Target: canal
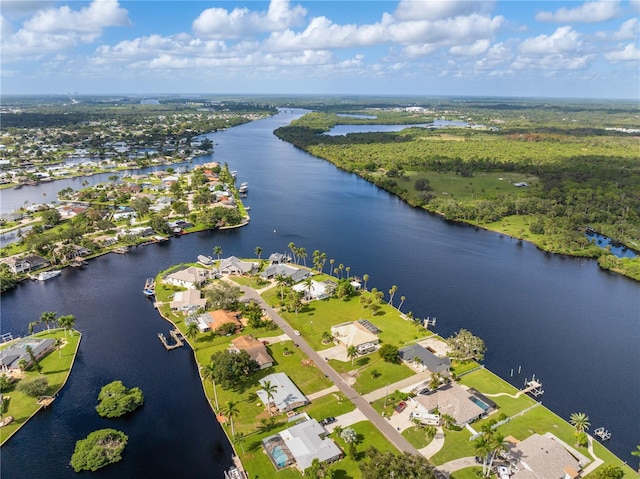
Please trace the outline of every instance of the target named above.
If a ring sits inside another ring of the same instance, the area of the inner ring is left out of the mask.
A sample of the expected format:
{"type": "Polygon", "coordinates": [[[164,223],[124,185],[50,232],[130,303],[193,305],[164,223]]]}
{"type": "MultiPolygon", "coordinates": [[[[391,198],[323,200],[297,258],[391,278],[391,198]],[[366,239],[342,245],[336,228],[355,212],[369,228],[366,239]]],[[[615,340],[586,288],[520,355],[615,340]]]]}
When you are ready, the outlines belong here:
{"type": "MultiPolygon", "coordinates": [[[[640,395],[640,285],[623,277],[599,270],[595,261],[547,254],[528,244],[501,235],[454,224],[412,207],[361,179],[309,155],[276,138],[271,132],[303,113],[290,110],[270,118],[208,135],[216,145],[213,158],[238,171],[238,181],[249,183],[250,225],[240,229],[187,235],[159,245],[135,248],[129,255],[107,255],[92,261],[84,270],[65,270],[61,276],[46,283],[26,283],[2,297],[2,332],[25,335],[29,323],[46,310],[75,315],[84,339],[70,380],[51,410],[39,414],[2,449],[1,473],[7,477],[74,477],[67,464],[75,442],[96,428],[113,426],[130,435],[124,461],[96,473],[96,477],[132,477],[143,474],[158,477],[219,477],[230,462],[230,449],[203,395],[191,353],[186,347],[166,352],[155,335],[169,328],[141,292],[145,279],[172,264],[194,260],[198,254],[211,254],[214,246],[222,246],[224,256],[253,257],[256,246],[262,247],[264,256],[276,251],[286,252],[289,242],[305,248],[310,258],[316,248],[350,269],[352,274],[370,276],[369,285],[385,292],[397,284],[396,300],[405,295],[403,310],[422,317],[437,317],[436,331],[446,337],[464,327],[487,342],[486,366],[518,387],[534,374],[544,385],[543,403],[566,419],[573,412],[586,412],[594,428],[602,426],[613,433],[607,446],[625,460],[631,461],[640,428],[637,400],[640,395]],[[114,422],[99,418],[94,410],[100,386],[117,378],[127,385],[141,387],[147,399],[143,408],[131,416],[114,422]]],[[[33,203],[56,192],[33,189],[33,203]]],[[[11,191],[4,190],[1,199],[16,202],[11,191]]]]}

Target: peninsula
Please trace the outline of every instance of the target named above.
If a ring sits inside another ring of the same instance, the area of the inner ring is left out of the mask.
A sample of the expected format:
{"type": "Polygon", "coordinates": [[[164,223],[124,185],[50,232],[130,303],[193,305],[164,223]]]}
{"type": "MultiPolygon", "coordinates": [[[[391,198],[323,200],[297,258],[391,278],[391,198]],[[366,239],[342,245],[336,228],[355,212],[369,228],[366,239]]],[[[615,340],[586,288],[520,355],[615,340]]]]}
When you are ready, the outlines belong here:
{"type": "Polygon", "coordinates": [[[542,383],[534,378],[520,391],[485,369],[475,360],[482,358],[484,342],[463,330],[445,340],[429,330],[430,320],[402,312],[403,297],[397,298],[393,289],[387,297],[368,283],[368,275],[353,276],[347,266],[328,271],[326,254],[313,252],[313,269],[299,264],[307,256],[304,249],[291,244],[291,255],[271,254],[268,259],[221,258],[208,265],[195,263],[176,266],[160,273],[155,280],[155,308],[188,340],[201,371],[204,390],[238,457],[236,474],[245,469],[249,477],[278,472],[279,478],[332,472],[358,478],[375,467],[365,451],[406,452],[431,464],[426,478],[443,471],[458,479],[494,474],[500,465],[513,473],[524,467],[525,456],[540,446],[554,454],[551,463],[530,461],[527,466],[542,475],[566,468],[584,477],[596,477],[602,467],[615,467],[630,479],[635,473],[588,433],[583,440],[584,422],[564,421],[539,403],[542,383]],[[483,440],[498,440],[499,449],[486,450],[483,440]],[[304,441],[308,455],[294,445],[294,441],[304,441]]]}

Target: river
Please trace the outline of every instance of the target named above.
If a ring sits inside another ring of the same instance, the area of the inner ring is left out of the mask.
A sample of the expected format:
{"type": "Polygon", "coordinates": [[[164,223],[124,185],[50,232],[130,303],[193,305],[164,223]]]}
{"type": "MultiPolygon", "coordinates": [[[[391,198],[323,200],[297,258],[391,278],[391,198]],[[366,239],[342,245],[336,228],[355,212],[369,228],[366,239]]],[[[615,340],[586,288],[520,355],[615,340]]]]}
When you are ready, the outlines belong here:
{"type": "MultiPolygon", "coordinates": [[[[370,274],[369,286],[386,292],[397,284],[396,303],[406,295],[403,311],[437,318],[436,331],[446,337],[464,326],[487,341],[486,366],[518,387],[534,374],[544,383],[543,403],[565,419],[573,412],[588,413],[593,428],[603,426],[613,433],[607,446],[622,458],[636,464],[630,453],[638,442],[640,382],[640,284],[598,268],[595,261],[542,253],[531,245],[501,235],[452,223],[412,207],[354,175],[347,173],[276,138],[272,130],[303,114],[289,109],[277,116],[208,135],[216,145],[214,158],[238,171],[238,181],[250,184],[245,204],[251,206],[251,223],[242,229],[186,235],[163,244],[137,248],[127,255],[107,255],[92,261],[84,270],[66,269],[61,276],[46,283],[26,283],[2,298],[2,332],[25,334],[29,323],[46,310],[75,315],[84,337],[70,380],[50,410],[38,415],[2,448],[2,477],[73,477],[67,464],[75,441],[98,427],[116,426],[130,436],[123,462],[96,473],[97,477],[132,477],[143,474],[158,477],[218,477],[229,464],[230,449],[204,398],[190,351],[186,347],[166,353],[155,334],[170,329],[140,292],[145,278],[172,264],[195,260],[197,254],[212,254],[213,246],[222,246],[224,256],[253,257],[255,246],[263,247],[263,257],[275,251],[286,252],[289,242],[305,247],[310,259],[317,248],[358,275],[370,274]],[[144,407],[129,417],[114,422],[99,418],[93,409],[99,388],[113,379],[122,379],[127,386],[141,386],[147,400],[144,407]]],[[[23,195],[23,190],[2,190],[2,200],[14,194],[23,195]]],[[[34,199],[45,193],[32,186],[34,199]]]]}

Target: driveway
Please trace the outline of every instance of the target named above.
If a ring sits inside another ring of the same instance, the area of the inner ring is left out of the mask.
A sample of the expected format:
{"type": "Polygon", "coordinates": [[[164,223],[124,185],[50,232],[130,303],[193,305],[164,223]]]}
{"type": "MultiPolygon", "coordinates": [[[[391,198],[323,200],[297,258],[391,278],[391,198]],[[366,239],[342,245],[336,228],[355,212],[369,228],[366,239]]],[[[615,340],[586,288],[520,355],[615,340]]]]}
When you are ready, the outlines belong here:
{"type": "Polygon", "coordinates": [[[331,359],[340,361],[345,362],[349,361],[345,348],[342,346],[336,345],[336,346],[326,349],[317,352],[323,357],[328,360],[332,360],[331,359]]]}

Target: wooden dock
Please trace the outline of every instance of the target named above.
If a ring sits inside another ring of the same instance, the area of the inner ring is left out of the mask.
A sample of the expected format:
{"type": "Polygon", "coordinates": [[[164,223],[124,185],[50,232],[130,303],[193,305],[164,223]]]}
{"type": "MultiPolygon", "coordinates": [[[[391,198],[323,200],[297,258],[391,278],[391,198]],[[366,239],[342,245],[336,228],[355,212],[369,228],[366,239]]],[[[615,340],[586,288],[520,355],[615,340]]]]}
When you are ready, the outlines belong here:
{"type": "Polygon", "coordinates": [[[162,332],[158,333],[158,337],[168,352],[169,351],[175,349],[184,345],[182,340],[181,333],[176,329],[169,331],[170,336],[172,337],[175,342],[170,345],[167,339],[162,332]]]}

